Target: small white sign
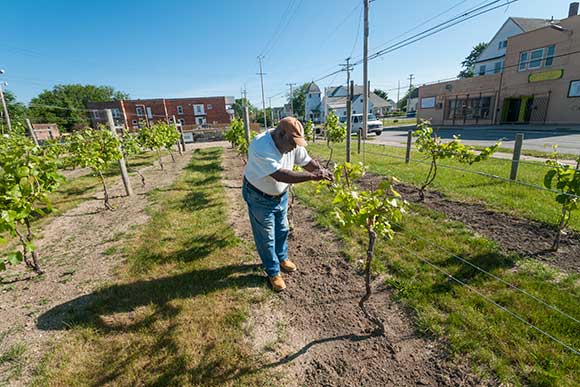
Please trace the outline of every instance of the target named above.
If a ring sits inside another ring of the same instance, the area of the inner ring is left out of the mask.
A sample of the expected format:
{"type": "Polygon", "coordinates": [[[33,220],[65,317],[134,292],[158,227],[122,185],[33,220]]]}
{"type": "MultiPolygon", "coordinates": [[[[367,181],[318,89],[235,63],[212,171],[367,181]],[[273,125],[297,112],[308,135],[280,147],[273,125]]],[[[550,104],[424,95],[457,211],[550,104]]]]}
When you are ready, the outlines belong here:
{"type": "Polygon", "coordinates": [[[187,143],[193,143],[194,141],[193,133],[189,132],[184,132],[183,134],[184,142],[187,143]]]}
{"type": "Polygon", "coordinates": [[[430,109],[435,107],[436,103],[436,97],[426,97],[421,99],[421,108],[424,109],[430,109]]]}
{"type": "Polygon", "coordinates": [[[568,97],[580,97],[580,80],[576,80],[571,82],[569,92],[568,97]]]}

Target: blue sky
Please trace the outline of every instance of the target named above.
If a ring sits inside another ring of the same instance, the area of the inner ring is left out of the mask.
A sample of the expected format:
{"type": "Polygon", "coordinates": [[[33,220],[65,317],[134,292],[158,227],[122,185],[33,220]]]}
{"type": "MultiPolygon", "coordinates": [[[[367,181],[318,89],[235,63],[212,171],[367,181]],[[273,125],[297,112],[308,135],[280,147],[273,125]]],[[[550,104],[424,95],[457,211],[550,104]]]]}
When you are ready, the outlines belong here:
{"type": "MultiPolygon", "coordinates": [[[[241,86],[245,84],[252,103],[261,107],[261,99],[257,55],[264,53],[265,91],[266,97],[277,95],[272,101],[273,105],[282,105],[287,82],[304,83],[331,72],[348,56],[362,56],[362,0],[217,0],[111,1],[87,2],[56,0],[23,1],[19,0],[3,0],[1,7],[3,33],[0,37],[0,67],[7,72],[0,79],[9,82],[8,89],[14,92],[19,100],[26,102],[43,90],[60,83],[75,83],[109,85],[127,92],[134,98],[234,95],[239,98],[241,86]]],[[[489,41],[508,16],[559,18],[566,17],[570,0],[520,0],[509,6],[479,17],[371,62],[369,76],[373,87],[388,89],[396,87],[399,80],[407,88],[409,74],[413,73],[418,83],[452,77],[458,73],[460,63],[478,41],[489,41]]],[[[372,49],[415,27],[427,28],[477,5],[482,0],[420,0],[398,1],[376,0],[371,3],[369,44],[372,49]],[[424,21],[460,3],[458,7],[428,23],[424,21]]],[[[319,82],[320,87],[345,82],[343,73],[319,82]]],[[[363,83],[360,65],[353,73],[354,80],[363,83]]],[[[396,90],[389,93],[396,99],[396,90]]]]}

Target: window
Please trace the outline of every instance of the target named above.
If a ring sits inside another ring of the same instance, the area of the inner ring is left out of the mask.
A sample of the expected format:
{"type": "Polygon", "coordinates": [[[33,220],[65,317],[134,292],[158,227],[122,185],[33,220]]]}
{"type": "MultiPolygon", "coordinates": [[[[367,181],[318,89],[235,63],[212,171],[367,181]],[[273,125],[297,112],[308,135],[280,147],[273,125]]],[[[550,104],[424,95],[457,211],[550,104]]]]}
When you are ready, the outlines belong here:
{"type": "Polygon", "coordinates": [[[136,120],[132,120],[132,125],[137,125],[138,123],[138,121],[136,120]]]}
{"type": "Polygon", "coordinates": [[[496,62],[494,66],[494,73],[496,74],[501,72],[502,70],[502,62],[500,61],[501,62],[496,62]]]}
{"type": "Polygon", "coordinates": [[[213,108],[214,107],[210,104],[208,104],[207,107],[208,110],[212,110],[213,108]]]}
{"type": "Polygon", "coordinates": [[[144,112],[142,107],[136,107],[136,112],[137,116],[141,117],[142,116],[144,115],[144,112]]]}
{"type": "Polygon", "coordinates": [[[507,48],[507,44],[508,44],[507,40],[502,40],[504,41],[500,41],[498,45],[498,49],[502,49],[507,48]]]}
{"type": "Polygon", "coordinates": [[[147,115],[149,119],[152,119],[153,117],[152,111],[151,107],[146,107],[147,115]]]}
{"type": "Polygon", "coordinates": [[[542,67],[542,59],[544,55],[544,50],[543,48],[531,51],[529,64],[528,65],[528,69],[537,69],[542,67]]]}
{"type": "Polygon", "coordinates": [[[95,110],[94,112],[93,110],[93,115],[94,119],[99,119],[100,117],[99,111],[95,110]]]}
{"type": "Polygon", "coordinates": [[[490,119],[490,111],[492,103],[492,97],[475,97],[471,98],[456,99],[448,101],[447,119],[471,120],[480,119],[490,119]]]}
{"type": "Polygon", "coordinates": [[[570,85],[568,96],[569,98],[576,97],[580,97],[580,80],[575,80],[571,82],[570,85]]]}
{"type": "Polygon", "coordinates": [[[555,52],[555,45],[550,45],[552,46],[547,47],[547,51],[546,55],[545,64],[546,67],[552,66],[554,58],[555,52]]]}
{"type": "Polygon", "coordinates": [[[194,113],[197,115],[203,115],[204,113],[204,105],[202,104],[194,104],[194,113]]]}
{"type": "Polygon", "coordinates": [[[120,109],[116,108],[112,109],[112,114],[114,118],[121,118],[121,114],[120,109]]]}
{"type": "Polygon", "coordinates": [[[486,74],[486,65],[481,65],[479,69],[479,75],[482,76],[486,74]]]}
{"type": "Polygon", "coordinates": [[[179,124],[184,125],[185,125],[185,120],[182,118],[178,120],[179,122],[179,124]]]}
{"type": "Polygon", "coordinates": [[[525,71],[527,66],[528,54],[528,52],[523,52],[520,54],[519,71],[525,71]]]}
{"type": "Polygon", "coordinates": [[[435,107],[436,101],[436,97],[427,97],[421,99],[421,108],[424,109],[430,109],[435,107]]]}
{"type": "Polygon", "coordinates": [[[182,115],[184,114],[183,109],[183,107],[181,106],[177,106],[177,111],[178,115],[182,115]]]}

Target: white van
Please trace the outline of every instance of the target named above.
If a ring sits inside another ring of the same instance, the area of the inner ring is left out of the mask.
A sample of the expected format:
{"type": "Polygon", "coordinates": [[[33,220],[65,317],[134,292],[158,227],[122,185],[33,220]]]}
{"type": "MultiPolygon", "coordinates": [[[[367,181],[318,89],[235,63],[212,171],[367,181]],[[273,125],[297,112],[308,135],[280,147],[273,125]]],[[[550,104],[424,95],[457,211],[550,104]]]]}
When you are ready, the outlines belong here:
{"type": "MultiPolygon", "coordinates": [[[[382,134],[383,130],[383,126],[382,121],[378,120],[373,114],[369,114],[367,123],[368,133],[374,133],[378,136],[382,134]]],[[[363,121],[363,114],[353,114],[351,117],[351,134],[356,134],[362,129],[363,121]]],[[[341,123],[346,123],[346,117],[341,117],[341,123]]]]}

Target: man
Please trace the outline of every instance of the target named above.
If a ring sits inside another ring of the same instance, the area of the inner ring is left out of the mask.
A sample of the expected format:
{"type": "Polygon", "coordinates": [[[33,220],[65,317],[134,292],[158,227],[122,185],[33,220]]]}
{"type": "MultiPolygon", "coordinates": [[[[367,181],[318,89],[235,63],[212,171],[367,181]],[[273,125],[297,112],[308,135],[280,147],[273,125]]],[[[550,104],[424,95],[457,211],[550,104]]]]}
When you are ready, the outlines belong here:
{"type": "Polygon", "coordinates": [[[296,271],[297,266],[288,259],[287,239],[289,228],[287,217],[288,197],[288,185],[317,180],[332,180],[331,172],[321,167],[318,162],[310,158],[305,148],[304,130],[300,122],[291,116],[281,120],[276,129],[268,130],[256,136],[249,146],[248,160],[244,173],[243,196],[248,206],[249,215],[253,234],[258,253],[273,289],[277,291],[283,291],[286,287],[280,271],[291,272],[296,271]],[[296,164],[304,168],[307,172],[295,172],[292,167],[296,164]]]}

